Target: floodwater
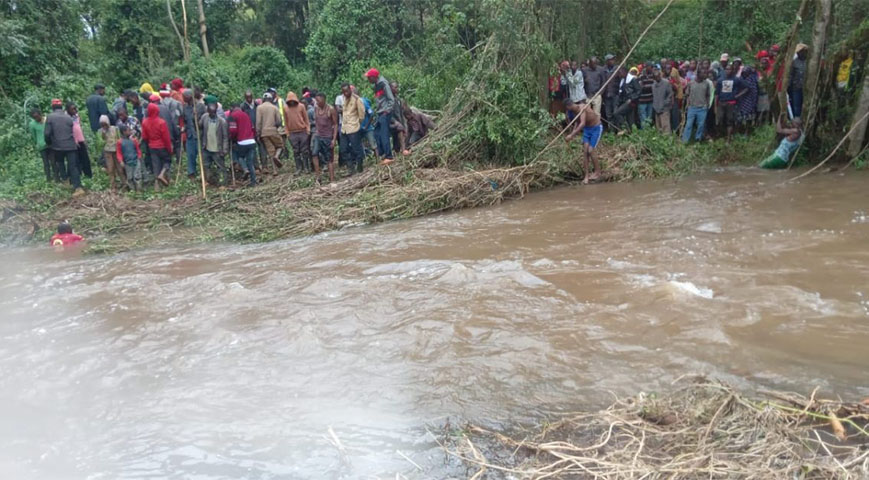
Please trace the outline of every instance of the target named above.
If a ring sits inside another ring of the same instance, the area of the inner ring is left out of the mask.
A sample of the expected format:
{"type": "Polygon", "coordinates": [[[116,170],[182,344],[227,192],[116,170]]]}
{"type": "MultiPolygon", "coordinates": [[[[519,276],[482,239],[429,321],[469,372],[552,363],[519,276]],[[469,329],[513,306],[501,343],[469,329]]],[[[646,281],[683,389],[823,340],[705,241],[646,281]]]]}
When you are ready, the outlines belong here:
{"type": "Polygon", "coordinates": [[[775,388],[856,399],[869,395],[869,174],[816,175],[795,184],[779,185],[789,174],[742,170],[722,170],[680,180],[560,188],[497,206],[259,245],[207,245],[84,258],[36,248],[0,251],[0,479],[289,479],[442,478],[466,475],[448,464],[428,429],[462,418],[497,425],[524,424],[556,417],[559,412],[603,407],[616,395],[663,390],[683,374],[702,373],[746,389],[775,388]]]}

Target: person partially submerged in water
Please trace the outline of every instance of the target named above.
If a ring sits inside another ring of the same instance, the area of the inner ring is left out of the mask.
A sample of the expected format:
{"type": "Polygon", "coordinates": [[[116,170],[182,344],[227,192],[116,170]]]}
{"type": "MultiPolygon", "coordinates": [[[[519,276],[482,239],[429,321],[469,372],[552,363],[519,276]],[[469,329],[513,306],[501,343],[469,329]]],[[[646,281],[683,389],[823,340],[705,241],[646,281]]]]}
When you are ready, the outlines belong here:
{"type": "Polygon", "coordinates": [[[803,139],[803,134],[801,122],[800,118],[794,118],[788,126],[784,125],[783,114],[779,116],[776,125],[776,131],[784,136],[775,152],[766,159],[761,162],[759,167],[769,169],[781,169],[787,167],[790,161],[790,157],[795,153],[803,139]]]}
{"type": "Polygon", "coordinates": [[[50,238],[50,245],[56,247],[62,247],[72,245],[83,241],[85,239],[81,236],[73,233],[73,229],[69,223],[64,221],[59,224],[57,229],[57,233],[50,238]]]}

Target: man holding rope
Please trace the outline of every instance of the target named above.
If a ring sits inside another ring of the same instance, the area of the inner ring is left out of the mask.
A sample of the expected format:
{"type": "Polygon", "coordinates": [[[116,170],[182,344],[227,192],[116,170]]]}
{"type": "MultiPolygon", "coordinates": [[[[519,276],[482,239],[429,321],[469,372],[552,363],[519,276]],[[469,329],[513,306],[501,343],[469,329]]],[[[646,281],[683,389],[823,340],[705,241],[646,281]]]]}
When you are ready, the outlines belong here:
{"type": "Polygon", "coordinates": [[[579,120],[571,132],[565,138],[565,142],[569,142],[582,131],[583,151],[583,171],[584,175],[583,184],[587,184],[591,181],[595,181],[599,179],[601,174],[601,170],[598,159],[594,155],[594,150],[598,144],[603,131],[600,115],[590,108],[582,104],[573,103],[568,106],[575,114],[579,116],[579,120]],[[594,167],[594,173],[590,174],[589,167],[590,159],[594,167]]]}

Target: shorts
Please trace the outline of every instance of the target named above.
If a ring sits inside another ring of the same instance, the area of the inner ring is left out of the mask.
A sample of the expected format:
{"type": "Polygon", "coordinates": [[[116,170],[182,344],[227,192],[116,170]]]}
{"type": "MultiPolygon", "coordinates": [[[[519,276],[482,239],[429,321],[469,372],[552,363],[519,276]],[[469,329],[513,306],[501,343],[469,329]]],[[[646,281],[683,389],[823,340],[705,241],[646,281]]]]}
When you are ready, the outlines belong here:
{"type": "Polygon", "coordinates": [[[583,133],[582,140],[584,144],[588,144],[591,148],[595,148],[598,144],[602,134],[603,130],[603,124],[598,125],[593,127],[583,127],[583,133]]]}
{"type": "Polygon", "coordinates": [[[721,124],[728,126],[734,126],[737,121],[737,115],[738,105],[735,103],[720,103],[721,111],[721,124]]]}
{"type": "Polygon", "coordinates": [[[317,150],[317,157],[319,160],[319,166],[322,168],[327,168],[333,159],[333,149],[331,145],[332,139],[329,137],[321,137],[315,135],[314,140],[317,150]]]}
{"type": "Polygon", "coordinates": [[[271,136],[261,137],[261,140],[265,147],[269,157],[274,157],[277,150],[284,148],[282,137],[278,135],[271,136]]]}

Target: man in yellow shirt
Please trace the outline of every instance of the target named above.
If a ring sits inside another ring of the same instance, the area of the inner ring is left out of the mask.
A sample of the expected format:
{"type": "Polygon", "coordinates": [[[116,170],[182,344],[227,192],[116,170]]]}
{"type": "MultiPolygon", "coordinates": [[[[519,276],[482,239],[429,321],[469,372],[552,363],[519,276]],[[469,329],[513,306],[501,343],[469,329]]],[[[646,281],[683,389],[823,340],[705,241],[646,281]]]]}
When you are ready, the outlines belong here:
{"type": "Polygon", "coordinates": [[[355,172],[362,172],[363,168],[364,152],[362,144],[362,138],[361,123],[365,116],[365,107],[360,97],[352,92],[351,86],[347,83],[343,83],[341,87],[342,93],[344,97],[343,114],[343,120],[341,126],[340,147],[340,151],[348,152],[348,168],[351,176],[355,172]]]}

